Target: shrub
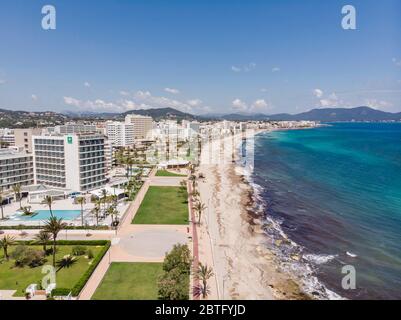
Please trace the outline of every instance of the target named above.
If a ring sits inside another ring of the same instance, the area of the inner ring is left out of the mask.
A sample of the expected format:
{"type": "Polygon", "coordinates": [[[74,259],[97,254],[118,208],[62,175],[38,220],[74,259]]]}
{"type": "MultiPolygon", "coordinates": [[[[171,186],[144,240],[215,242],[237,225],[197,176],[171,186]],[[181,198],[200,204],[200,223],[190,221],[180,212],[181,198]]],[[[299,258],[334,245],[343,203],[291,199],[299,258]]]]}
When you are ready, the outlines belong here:
{"type": "Polygon", "coordinates": [[[51,295],[52,297],[59,296],[66,296],[70,294],[71,290],[72,289],[62,288],[57,288],[53,290],[52,289],[51,295]]]}
{"type": "Polygon", "coordinates": [[[176,268],[164,273],[160,278],[158,284],[159,288],[158,293],[160,299],[165,300],[189,300],[189,281],[190,281],[188,273],[183,273],[177,268],[176,268]]]}
{"type": "Polygon", "coordinates": [[[190,273],[191,261],[191,256],[190,251],[187,245],[176,244],[170,252],[166,256],[163,263],[163,271],[168,272],[176,268],[177,268],[183,273],[190,273]]]}
{"type": "Polygon", "coordinates": [[[32,268],[37,267],[43,265],[46,261],[45,256],[43,251],[30,248],[28,248],[24,245],[19,245],[14,251],[12,254],[12,257],[15,261],[15,266],[17,267],[21,267],[28,266],[32,268]]]}
{"type": "Polygon", "coordinates": [[[190,251],[187,245],[176,244],[173,248],[166,256],[163,265],[164,272],[158,282],[158,288],[159,298],[163,300],[189,300],[189,278],[191,262],[190,251]]]}
{"type": "Polygon", "coordinates": [[[81,256],[86,254],[87,250],[88,249],[84,246],[79,245],[72,247],[72,255],[75,256],[81,256]]]}
{"type": "Polygon", "coordinates": [[[88,259],[93,259],[94,257],[93,251],[89,249],[87,253],[88,259]]]}

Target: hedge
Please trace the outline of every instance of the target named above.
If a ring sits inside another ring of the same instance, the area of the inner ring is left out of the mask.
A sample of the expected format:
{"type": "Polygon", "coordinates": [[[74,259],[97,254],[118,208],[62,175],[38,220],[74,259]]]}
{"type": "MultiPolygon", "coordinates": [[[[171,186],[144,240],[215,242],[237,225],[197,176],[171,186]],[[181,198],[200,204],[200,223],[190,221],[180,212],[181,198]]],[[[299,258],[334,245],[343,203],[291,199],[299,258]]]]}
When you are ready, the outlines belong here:
{"type": "MultiPolygon", "coordinates": [[[[81,277],[72,289],[62,288],[57,288],[52,291],[52,296],[66,296],[71,292],[74,297],[78,296],[81,291],[95,270],[98,265],[105,255],[109,249],[111,245],[111,241],[107,240],[60,240],[56,241],[57,245],[75,245],[98,246],[103,246],[102,250],[99,253],[93,260],[92,263],[87,270],[81,277]]],[[[37,241],[15,241],[19,244],[32,245],[37,245],[37,241]]],[[[53,243],[50,240],[49,244],[53,243]]]]}
{"type": "MultiPolygon", "coordinates": [[[[111,245],[111,241],[103,241],[104,242],[106,242],[100,253],[94,258],[92,263],[84,274],[81,278],[76,284],[71,291],[73,296],[75,297],[79,295],[81,291],[91,276],[100,262],[103,258],[109,249],[111,245]]],[[[85,243],[80,243],[81,245],[85,245],[85,243]]],[[[93,241],[96,242],[102,242],[102,241],[93,241]]]]}
{"type": "Polygon", "coordinates": [[[52,289],[51,295],[52,297],[59,296],[67,296],[71,293],[71,289],[61,288],[57,288],[53,290],[52,289]]]}
{"type": "MultiPolygon", "coordinates": [[[[32,226],[18,225],[16,226],[0,226],[0,230],[40,230],[44,228],[44,226],[32,226]]],[[[68,226],[63,229],[64,230],[110,230],[110,226],[90,226],[86,227],[78,226],[68,226]]]]}
{"type": "Polygon", "coordinates": [[[92,246],[100,245],[104,246],[98,255],[93,259],[92,263],[87,270],[81,277],[72,289],[62,288],[58,288],[52,291],[52,296],[66,296],[71,292],[74,297],[78,296],[81,291],[85,285],[108,250],[111,246],[111,242],[107,240],[85,241],[86,240],[78,241],[65,241],[61,240],[56,242],[60,245],[94,245],[92,246]]]}
{"type": "MultiPolygon", "coordinates": [[[[58,245],[76,245],[97,246],[106,246],[109,244],[110,247],[110,241],[108,240],[57,240],[56,243],[58,245]]],[[[19,244],[28,245],[36,245],[40,244],[41,245],[43,243],[39,243],[35,240],[28,240],[24,241],[15,241],[19,244]]],[[[48,240],[47,245],[49,245],[53,244],[53,242],[48,240]]]]}

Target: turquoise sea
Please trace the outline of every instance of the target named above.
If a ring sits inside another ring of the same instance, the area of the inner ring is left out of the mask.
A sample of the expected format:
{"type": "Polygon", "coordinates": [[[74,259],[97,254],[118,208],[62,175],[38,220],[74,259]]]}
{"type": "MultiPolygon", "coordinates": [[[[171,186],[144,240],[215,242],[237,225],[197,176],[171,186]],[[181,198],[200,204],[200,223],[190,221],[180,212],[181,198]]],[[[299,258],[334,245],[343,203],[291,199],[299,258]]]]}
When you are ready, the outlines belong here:
{"type": "Polygon", "coordinates": [[[316,289],[315,295],[319,295],[319,284],[343,297],[355,299],[401,299],[401,123],[339,123],[313,129],[301,130],[278,131],[259,135],[255,138],[255,169],[251,177],[258,194],[262,213],[266,220],[266,232],[276,240],[288,236],[292,243],[284,242],[279,245],[273,241],[269,244],[281,254],[288,268],[299,269],[299,273],[304,275],[312,290],[316,289]],[[344,290],[341,285],[343,277],[342,267],[346,265],[352,265],[356,272],[356,289],[344,290]],[[310,280],[316,276],[318,283],[310,280]]]}

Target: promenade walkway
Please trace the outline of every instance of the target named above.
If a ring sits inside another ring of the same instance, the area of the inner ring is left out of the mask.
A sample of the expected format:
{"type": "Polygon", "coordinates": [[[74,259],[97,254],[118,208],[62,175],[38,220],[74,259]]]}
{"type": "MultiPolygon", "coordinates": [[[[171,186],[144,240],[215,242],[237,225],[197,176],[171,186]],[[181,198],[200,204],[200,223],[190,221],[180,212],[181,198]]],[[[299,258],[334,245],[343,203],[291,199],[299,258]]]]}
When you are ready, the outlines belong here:
{"type": "Polygon", "coordinates": [[[188,243],[189,229],[187,225],[137,225],[131,224],[150,186],[179,186],[184,177],[155,177],[155,170],[153,170],[141,189],[136,198],[130,206],[127,213],[121,222],[120,226],[113,236],[111,237],[112,245],[108,252],[102,260],[81,292],[78,299],[83,300],[90,300],[103,278],[112,262],[163,262],[166,252],[170,251],[174,244],[181,243],[188,243]]]}

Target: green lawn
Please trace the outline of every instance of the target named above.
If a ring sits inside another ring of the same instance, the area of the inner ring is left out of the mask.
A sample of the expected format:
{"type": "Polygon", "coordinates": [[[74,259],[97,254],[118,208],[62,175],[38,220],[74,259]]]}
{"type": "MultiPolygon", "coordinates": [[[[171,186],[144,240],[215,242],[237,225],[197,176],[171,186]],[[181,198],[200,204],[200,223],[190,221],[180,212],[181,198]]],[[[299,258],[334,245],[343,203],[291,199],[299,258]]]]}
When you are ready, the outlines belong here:
{"type": "Polygon", "coordinates": [[[140,207],[133,220],[132,224],[164,224],[179,225],[188,224],[189,213],[188,211],[187,192],[183,193],[178,187],[151,186],[148,191],[140,207]]]}
{"type": "Polygon", "coordinates": [[[162,267],[162,263],[112,263],[98,288],[92,298],[92,300],[154,300],[158,299],[158,288],[157,281],[163,272],[162,267]]]}
{"type": "Polygon", "coordinates": [[[183,174],[179,174],[167,171],[168,170],[158,170],[156,174],[156,176],[161,177],[184,177],[188,175],[183,174]]]}
{"type": "MultiPolygon", "coordinates": [[[[24,296],[25,290],[30,284],[41,283],[41,279],[46,275],[41,273],[42,267],[31,268],[27,267],[20,268],[15,266],[12,258],[8,261],[4,260],[3,250],[0,253],[0,290],[17,290],[14,296],[24,296]]],[[[57,288],[72,288],[90,266],[91,260],[86,259],[85,256],[79,256],[77,263],[68,269],[62,269],[56,273],[57,288]]],[[[71,253],[73,245],[57,245],[58,250],[56,256],[56,261],[71,253]]],[[[104,246],[84,246],[91,249],[95,258],[104,246]]],[[[52,264],[52,255],[47,256],[47,262],[44,264],[52,264]]],[[[41,250],[43,246],[28,246],[31,248],[41,250]]],[[[9,250],[9,254],[15,250],[16,246],[12,246],[9,250]]]]}

